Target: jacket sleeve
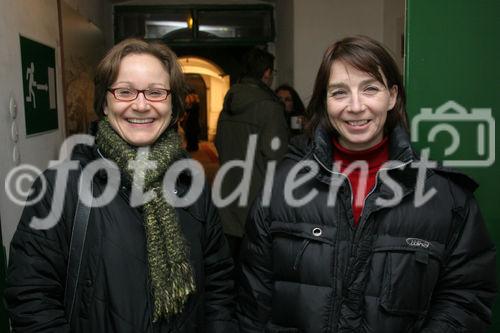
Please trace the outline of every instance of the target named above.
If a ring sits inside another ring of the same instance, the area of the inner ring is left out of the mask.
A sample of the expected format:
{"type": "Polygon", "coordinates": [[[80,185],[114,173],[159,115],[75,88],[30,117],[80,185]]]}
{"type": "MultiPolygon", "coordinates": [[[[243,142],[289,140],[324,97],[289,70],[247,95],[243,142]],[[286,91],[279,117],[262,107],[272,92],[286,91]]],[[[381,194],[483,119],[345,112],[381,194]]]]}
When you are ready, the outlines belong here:
{"type": "MultiPolygon", "coordinates": [[[[51,182],[47,181],[47,189],[40,202],[25,207],[10,247],[10,257],[6,280],[5,298],[13,332],[71,332],[65,316],[65,312],[63,304],[68,246],[68,235],[63,216],[59,218],[58,223],[50,229],[44,230],[37,230],[30,227],[30,223],[33,217],[43,218],[52,213],[51,208],[53,193],[51,182]]],[[[36,196],[42,189],[39,177],[33,185],[31,198],[36,196]]]]}
{"type": "Polygon", "coordinates": [[[496,294],[495,255],[495,248],[489,237],[477,203],[471,194],[468,199],[468,203],[462,211],[457,213],[461,215],[462,227],[455,231],[452,249],[444,266],[431,302],[431,307],[428,320],[422,332],[429,333],[468,332],[485,332],[491,321],[491,310],[496,294]]]}
{"type": "Polygon", "coordinates": [[[205,313],[206,323],[204,332],[211,333],[238,332],[237,324],[234,313],[234,282],[233,275],[234,265],[226,239],[223,233],[218,213],[211,200],[207,200],[207,222],[204,251],[205,283],[205,313]]]}
{"type": "Polygon", "coordinates": [[[261,200],[257,198],[248,219],[246,226],[246,234],[242,246],[240,258],[241,266],[238,289],[237,308],[237,315],[240,327],[240,332],[263,332],[265,326],[269,319],[271,307],[273,281],[272,272],[272,239],[270,232],[265,210],[260,204],[261,200]]]}
{"type": "Polygon", "coordinates": [[[285,112],[283,108],[278,102],[266,100],[258,104],[257,107],[262,108],[267,111],[264,114],[266,118],[262,120],[263,127],[260,136],[261,143],[259,146],[263,155],[267,161],[273,160],[280,161],[285,154],[288,148],[288,129],[284,113],[285,112]],[[270,144],[275,137],[279,138],[280,141],[280,145],[278,149],[273,149],[270,144]]]}

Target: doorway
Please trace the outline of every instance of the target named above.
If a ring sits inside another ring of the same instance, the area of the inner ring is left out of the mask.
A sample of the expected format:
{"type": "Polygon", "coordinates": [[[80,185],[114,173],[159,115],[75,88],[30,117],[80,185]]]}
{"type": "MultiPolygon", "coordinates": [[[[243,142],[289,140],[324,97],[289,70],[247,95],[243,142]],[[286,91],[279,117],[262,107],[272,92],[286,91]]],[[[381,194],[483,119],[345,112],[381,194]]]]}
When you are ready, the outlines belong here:
{"type": "Polygon", "coordinates": [[[202,127],[202,133],[201,140],[213,141],[215,137],[218,118],[223,106],[224,98],[230,86],[230,77],[224,73],[220,67],[206,59],[195,56],[181,56],[179,62],[183,71],[186,75],[186,80],[198,94],[200,97],[200,123],[202,127]]]}
{"type": "Polygon", "coordinates": [[[189,73],[185,75],[186,82],[188,86],[188,90],[193,92],[197,94],[200,100],[199,107],[199,120],[201,131],[199,135],[199,140],[208,140],[207,112],[207,87],[201,75],[189,73]]]}

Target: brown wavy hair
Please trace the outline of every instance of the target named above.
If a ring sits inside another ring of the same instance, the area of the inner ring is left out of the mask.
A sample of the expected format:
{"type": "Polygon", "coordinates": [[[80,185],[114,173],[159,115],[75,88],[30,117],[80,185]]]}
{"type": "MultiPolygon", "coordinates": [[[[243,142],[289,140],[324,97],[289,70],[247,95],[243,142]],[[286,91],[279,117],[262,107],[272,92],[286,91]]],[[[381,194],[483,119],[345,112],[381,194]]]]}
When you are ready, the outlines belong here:
{"type": "Polygon", "coordinates": [[[145,54],[150,55],[158,59],[163,65],[170,77],[170,84],[172,104],[172,117],[174,120],[169,125],[169,127],[175,126],[184,109],[183,102],[187,90],[184,75],[178,62],[175,53],[163,43],[158,41],[147,41],[135,38],[130,38],[122,41],[109,50],[97,67],[96,73],[94,81],[95,85],[94,109],[99,118],[103,118],[104,114],[103,110],[106,105],[107,90],[115,81],[118,75],[122,59],[128,55],[133,54],[145,54]]]}
{"type": "Polygon", "coordinates": [[[394,108],[388,112],[387,118],[384,127],[384,136],[392,131],[395,126],[400,125],[408,131],[408,120],[406,112],[406,95],[402,81],[402,77],[394,60],[388,51],[378,42],[366,36],[355,36],[345,38],[329,46],[325,52],[315,80],[314,88],[312,96],[306,110],[306,114],[308,119],[306,125],[306,132],[312,136],[316,129],[321,126],[333,135],[338,136],[338,132],[334,128],[329,119],[326,106],[327,88],[333,63],[338,60],[350,65],[359,70],[368,73],[378,81],[385,85],[389,88],[395,85],[398,89],[398,95],[394,108]],[[383,76],[384,76],[388,84],[384,83],[383,76]]]}

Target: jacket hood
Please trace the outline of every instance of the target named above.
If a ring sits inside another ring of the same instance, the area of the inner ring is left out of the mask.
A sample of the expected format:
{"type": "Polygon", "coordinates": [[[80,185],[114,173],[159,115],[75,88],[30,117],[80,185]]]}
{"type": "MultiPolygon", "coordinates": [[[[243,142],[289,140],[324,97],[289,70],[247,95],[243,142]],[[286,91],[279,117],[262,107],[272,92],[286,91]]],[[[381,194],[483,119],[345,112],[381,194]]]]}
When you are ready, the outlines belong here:
{"type": "Polygon", "coordinates": [[[237,114],[245,112],[250,104],[265,100],[274,101],[278,101],[278,99],[275,95],[274,92],[261,81],[250,77],[247,77],[242,79],[240,83],[233,85],[227,94],[224,101],[224,109],[233,114],[237,114]]]}

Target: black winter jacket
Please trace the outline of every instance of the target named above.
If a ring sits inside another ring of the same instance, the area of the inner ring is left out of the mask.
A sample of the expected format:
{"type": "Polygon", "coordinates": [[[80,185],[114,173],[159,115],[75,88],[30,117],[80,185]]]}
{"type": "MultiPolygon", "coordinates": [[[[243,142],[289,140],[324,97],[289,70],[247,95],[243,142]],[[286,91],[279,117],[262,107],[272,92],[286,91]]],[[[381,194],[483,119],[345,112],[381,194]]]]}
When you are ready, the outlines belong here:
{"type": "MultiPolygon", "coordinates": [[[[244,228],[250,205],[259,194],[259,190],[263,183],[268,162],[281,160],[287,151],[288,133],[284,108],[276,95],[262,81],[249,77],[244,77],[239,84],[234,84],[225,96],[224,106],[218,121],[217,134],[215,142],[221,165],[239,160],[245,160],[250,135],[258,135],[255,150],[249,153],[255,157],[250,161],[252,168],[249,186],[247,203],[242,205],[237,200],[219,209],[225,233],[238,237],[243,237],[244,228]],[[280,145],[273,149],[271,142],[276,136],[280,141],[280,145]]],[[[245,182],[243,171],[239,166],[229,170],[223,179],[221,187],[222,198],[227,198],[240,184],[245,182]]]]}
{"type": "MultiPolygon", "coordinates": [[[[46,230],[35,230],[29,226],[32,216],[45,217],[51,210],[55,184],[55,171],[50,169],[44,173],[48,188],[42,200],[36,204],[25,208],[11,244],[10,257],[5,294],[12,325],[15,332],[117,332],[121,333],[154,332],[233,332],[238,328],[233,317],[234,307],[232,274],[233,264],[216,211],[206,190],[194,204],[186,208],[176,208],[181,228],[189,246],[190,260],[194,270],[196,293],[189,298],[182,313],[168,320],[152,323],[152,301],[148,275],[145,232],[140,208],[132,208],[129,204],[129,189],[123,186],[109,204],[91,210],[76,299],[72,328],[67,323],[63,302],[69,245],[78,192],[79,170],[70,172],[64,198],[63,212],[59,221],[53,228],[46,230]]],[[[79,145],[74,157],[83,167],[99,157],[95,147],[79,145]]],[[[94,196],[98,197],[104,190],[106,183],[105,173],[100,171],[94,179],[94,196]]],[[[187,189],[189,179],[180,177],[177,186],[178,195],[182,196],[187,189]]],[[[33,185],[35,196],[41,187],[40,178],[33,185]]]]}
{"type": "Polygon", "coordinates": [[[332,171],[331,138],[321,130],[316,131],[314,140],[298,139],[278,169],[269,205],[264,206],[259,198],[252,209],[242,250],[241,280],[238,295],[237,314],[242,332],[326,332],[387,333],[420,332],[450,333],[463,332],[484,332],[491,320],[491,308],[496,293],[495,270],[495,248],[489,237],[473,193],[476,184],[465,176],[449,170],[439,169],[428,169],[425,181],[426,193],[433,187],[438,193],[420,207],[414,206],[417,172],[410,164],[418,159],[410,147],[407,133],[397,127],[390,137],[390,159],[399,162],[387,172],[393,182],[382,181],[379,173],[374,190],[368,194],[358,227],[354,227],[349,183],[344,175],[332,171]],[[292,193],[296,199],[313,194],[315,198],[296,208],[287,205],[284,194],[287,190],[286,176],[303,161],[309,161],[310,165],[301,168],[297,178],[306,176],[292,193]],[[400,203],[392,207],[381,207],[376,200],[394,198],[394,183],[400,186],[402,199],[400,203]],[[334,206],[328,205],[329,188],[332,182],[339,185],[330,189],[339,191],[334,206]]]}

